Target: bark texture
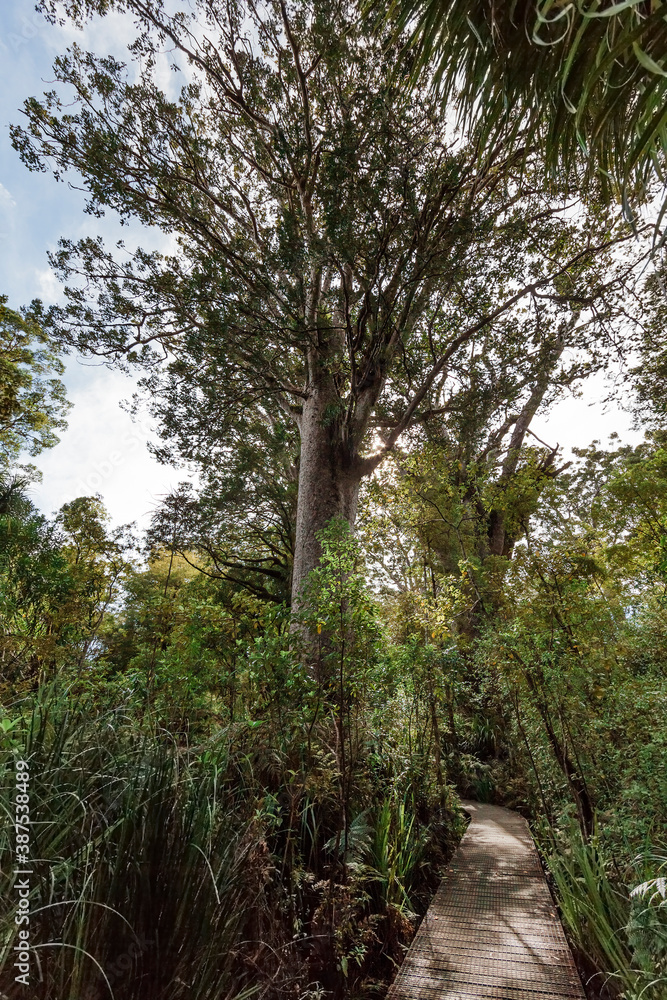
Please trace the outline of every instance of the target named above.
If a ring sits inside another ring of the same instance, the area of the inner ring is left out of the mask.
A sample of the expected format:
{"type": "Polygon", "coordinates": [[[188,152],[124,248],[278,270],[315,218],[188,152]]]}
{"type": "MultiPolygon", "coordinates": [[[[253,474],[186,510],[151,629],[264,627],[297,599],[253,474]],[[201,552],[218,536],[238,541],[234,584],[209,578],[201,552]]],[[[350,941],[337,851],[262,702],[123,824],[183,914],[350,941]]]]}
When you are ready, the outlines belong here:
{"type": "Polygon", "coordinates": [[[338,415],[339,400],[335,391],[320,386],[310,392],[304,404],[301,419],[301,441],[295,547],[292,587],[292,607],[298,607],[301,593],[309,574],[318,564],[322,548],[316,534],[335,516],[343,517],[353,527],[355,523],[361,475],[360,464],[345,441],[338,415]]]}

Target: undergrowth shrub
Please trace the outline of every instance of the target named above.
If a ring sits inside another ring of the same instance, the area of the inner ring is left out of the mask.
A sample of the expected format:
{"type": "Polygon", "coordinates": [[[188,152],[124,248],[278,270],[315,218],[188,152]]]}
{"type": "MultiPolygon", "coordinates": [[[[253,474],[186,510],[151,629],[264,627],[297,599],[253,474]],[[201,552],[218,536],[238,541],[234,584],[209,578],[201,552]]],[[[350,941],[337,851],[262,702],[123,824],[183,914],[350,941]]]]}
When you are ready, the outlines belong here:
{"type": "MultiPolygon", "coordinates": [[[[325,711],[313,724],[309,704],[281,710],[279,726],[268,711],[263,720],[239,720],[189,743],[130,710],[102,710],[57,685],[18,705],[1,735],[2,809],[12,815],[15,760],[26,759],[30,768],[31,848],[31,995],[37,1000],[132,1000],[239,999],[258,992],[265,997],[297,998],[322,988],[334,996],[370,996],[393,975],[437,880],[437,865],[446,859],[462,829],[453,800],[439,798],[431,816],[418,815],[413,780],[429,783],[424,772],[405,784],[401,770],[377,776],[369,765],[373,747],[383,741],[370,716],[355,721],[346,787],[351,821],[341,828],[339,763],[325,711]]],[[[24,996],[24,988],[14,982],[16,894],[12,891],[14,846],[10,827],[5,826],[0,841],[2,918],[0,989],[11,1000],[24,996]]]]}
{"type": "Polygon", "coordinates": [[[566,834],[548,834],[543,844],[557,894],[561,915],[570,939],[575,946],[586,984],[595,996],[628,1000],[663,1000],[667,995],[667,905],[664,876],[659,875],[636,884],[642,873],[664,869],[664,863],[648,848],[623,870],[619,868],[611,849],[602,836],[596,835],[586,842],[576,823],[572,823],[566,834]]]}

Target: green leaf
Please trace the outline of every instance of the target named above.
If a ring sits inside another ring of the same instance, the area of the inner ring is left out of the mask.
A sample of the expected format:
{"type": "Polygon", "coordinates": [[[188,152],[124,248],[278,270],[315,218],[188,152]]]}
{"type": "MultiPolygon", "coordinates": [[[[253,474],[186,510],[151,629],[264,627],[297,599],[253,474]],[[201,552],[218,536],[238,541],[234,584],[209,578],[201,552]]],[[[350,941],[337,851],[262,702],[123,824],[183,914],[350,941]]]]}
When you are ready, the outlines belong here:
{"type": "Polygon", "coordinates": [[[633,42],[632,48],[639,62],[643,67],[651,72],[662,76],[667,77],[667,72],[642,49],[637,42],[633,42]]]}

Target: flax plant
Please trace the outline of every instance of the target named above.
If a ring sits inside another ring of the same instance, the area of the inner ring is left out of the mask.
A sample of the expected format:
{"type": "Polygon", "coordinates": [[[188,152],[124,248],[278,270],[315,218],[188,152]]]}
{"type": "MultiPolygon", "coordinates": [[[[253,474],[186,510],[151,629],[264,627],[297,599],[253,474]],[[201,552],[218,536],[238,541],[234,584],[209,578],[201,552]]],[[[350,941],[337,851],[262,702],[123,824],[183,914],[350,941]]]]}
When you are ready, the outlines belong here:
{"type": "MultiPolygon", "coordinates": [[[[571,940],[585,959],[585,965],[593,970],[588,979],[602,995],[632,1000],[665,1000],[665,977],[661,974],[662,958],[667,938],[663,919],[664,879],[650,879],[630,890],[625,884],[612,859],[607,856],[596,835],[586,842],[574,823],[568,833],[566,848],[553,841],[548,858],[548,866],[554,882],[562,918],[571,940]]],[[[645,868],[651,858],[650,852],[635,859],[635,867],[645,868]]]]}
{"type": "MultiPolygon", "coordinates": [[[[57,694],[44,694],[33,709],[21,717],[22,732],[4,740],[1,759],[3,814],[11,815],[14,759],[18,753],[31,764],[31,907],[32,984],[34,1000],[96,1000],[103,997],[130,998],[242,998],[254,992],[238,955],[240,938],[251,929],[248,917],[261,895],[262,866],[252,825],[240,803],[243,790],[226,787],[213,753],[205,765],[190,752],[177,748],[163,732],[151,736],[119,712],[95,719],[57,694]]],[[[12,996],[12,948],[16,937],[11,829],[5,825],[0,842],[2,865],[2,936],[0,940],[0,984],[12,996]]]]}

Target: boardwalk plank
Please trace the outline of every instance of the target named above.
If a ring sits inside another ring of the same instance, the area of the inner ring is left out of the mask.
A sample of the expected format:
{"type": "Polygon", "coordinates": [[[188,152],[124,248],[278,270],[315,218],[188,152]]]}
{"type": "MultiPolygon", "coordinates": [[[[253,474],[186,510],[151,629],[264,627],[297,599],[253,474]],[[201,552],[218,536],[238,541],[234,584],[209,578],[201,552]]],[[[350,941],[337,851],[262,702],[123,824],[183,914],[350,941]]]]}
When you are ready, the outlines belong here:
{"type": "Polygon", "coordinates": [[[502,808],[474,803],[464,804],[473,818],[386,997],[390,1000],[585,1000],[585,995],[559,919],[552,900],[527,823],[518,814],[502,808]]]}

